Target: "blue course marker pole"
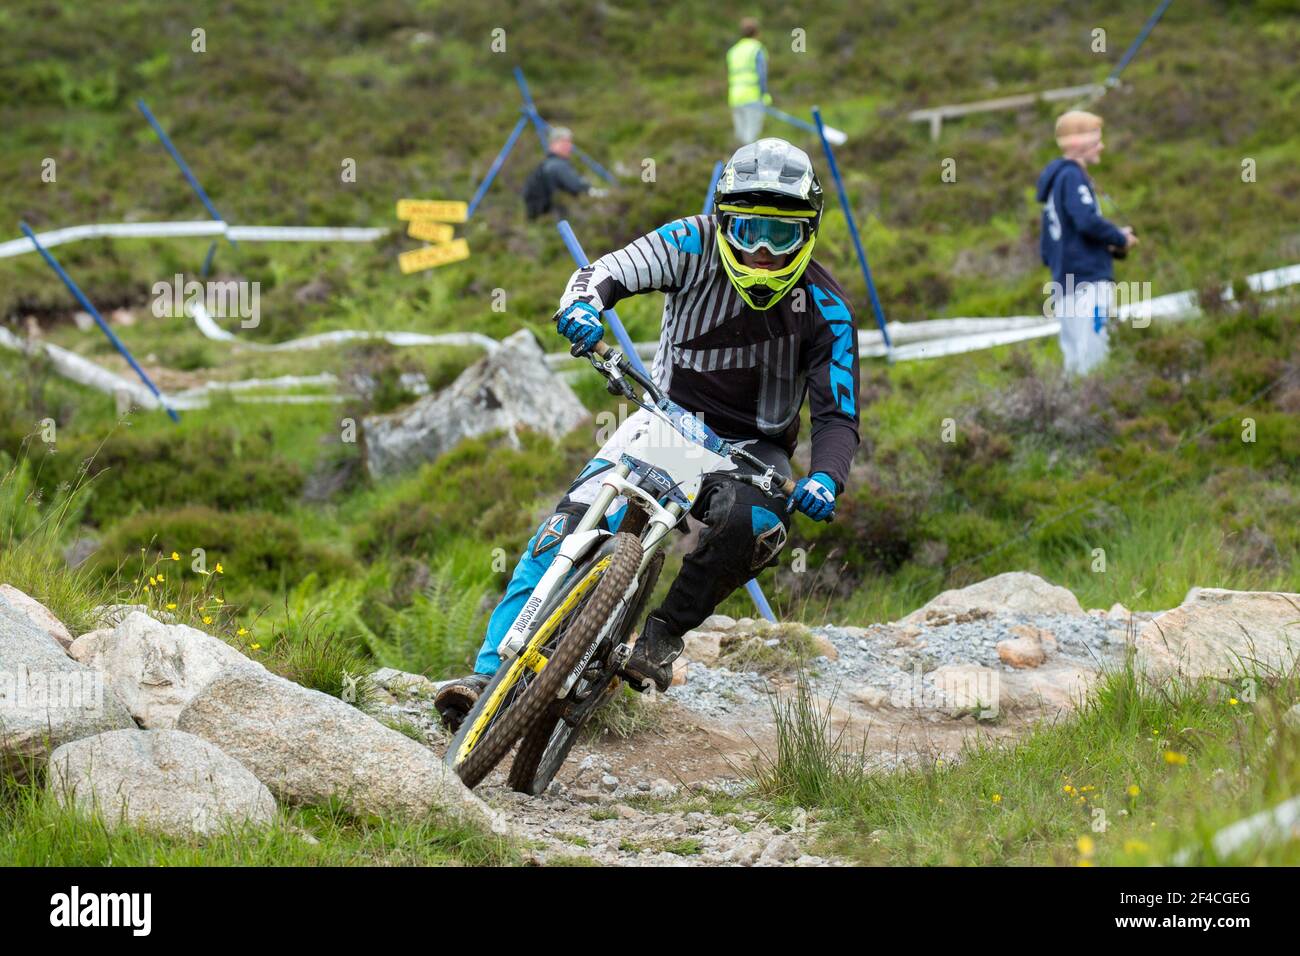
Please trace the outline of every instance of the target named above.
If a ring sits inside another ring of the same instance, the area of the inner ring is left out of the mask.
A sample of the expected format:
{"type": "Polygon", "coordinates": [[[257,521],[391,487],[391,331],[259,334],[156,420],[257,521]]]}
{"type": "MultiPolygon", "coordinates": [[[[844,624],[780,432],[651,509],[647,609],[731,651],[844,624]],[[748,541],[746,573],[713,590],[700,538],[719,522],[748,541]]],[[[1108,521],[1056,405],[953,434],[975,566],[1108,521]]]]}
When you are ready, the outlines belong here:
{"type": "Polygon", "coordinates": [[[770,105],[764,104],[764,112],[775,118],[797,127],[818,135],[818,128],[814,125],[800,118],[785,112],[770,105]]]}
{"type": "MultiPolygon", "coordinates": [[[[610,323],[621,348],[637,371],[648,377],[649,373],[639,357],[634,345],[616,312],[611,308],[602,313],[610,323]]],[[[588,265],[589,261],[567,220],[560,220],[556,226],[568,250],[579,268],[588,265]]]]}
{"type": "Polygon", "coordinates": [[[704,200],[701,215],[708,215],[712,212],[714,193],[716,186],[724,168],[724,163],[721,161],[717,161],[714,166],[709,185],[704,200]]]}
{"type": "MultiPolygon", "coordinates": [[[[603,313],[614,329],[615,335],[628,359],[641,374],[649,376],[616,312],[611,308],[603,313]]],[[[561,220],[557,226],[561,236],[572,257],[580,268],[589,264],[587,257],[567,220],[561,220]]],[[[769,621],[776,621],[775,616],[757,581],[752,579],[746,583],[746,589],[760,614],[769,621]]]]}
{"type": "Polygon", "coordinates": [[[524,103],[524,113],[532,120],[543,154],[548,153],[548,144],[545,123],[537,111],[521,67],[515,66],[513,71],[524,103]]]}
{"type": "MultiPolygon", "coordinates": [[[[136,105],[149,123],[165,148],[169,153],[190,185],[212,218],[220,223],[226,221],[215,208],[204,190],[168,136],[143,100],[138,98],[136,105]]],[[[237,242],[227,237],[233,247],[238,248],[237,242]]]]}
{"type": "Polygon", "coordinates": [[[140,366],[126,347],[110,328],[95,307],[49,252],[40,243],[35,234],[24,220],[20,225],[20,229],[31,241],[38,252],[70,291],[82,307],[94,320],[113,346],[118,350],[143,382],[155,396],[173,422],[179,422],[179,416],[167,403],[163,395],[140,366]]]}
{"type": "Polygon", "coordinates": [[[832,149],[826,137],[824,125],[818,107],[813,107],[812,112],[827,162],[837,189],[841,204],[866,284],[877,323],[881,331],[889,360],[892,361],[892,343],[887,330],[885,318],[872,277],[856,223],[832,149]]]}
{"type": "MultiPolygon", "coordinates": [[[[524,105],[524,112],[532,119],[544,154],[549,153],[549,132],[550,124],[538,112],[521,68],[517,65],[514,69],[514,75],[520,90],[524,105]]],[[[613,185],[617,182],[616,177],[575,144],[574,152],[594,173],[613,185]]]]}
{"type": "Polygon", "coordinates": [[[1118,82],[1119,76],[1136,54],[1172,2],[1172,0],[1164,0],[1147,21],[1137,38],[1132,43],[1106,81],[1106,86],[1113,86],[1118,82]]]}
{"type": "Polygon", "coordinates": [[[527,116],[521,116],[475,193],[468,207],[466,216],[467,220],[472,217],[477,207],[484,197],[492,182],[511,152],[528,121],[527,116]]]}

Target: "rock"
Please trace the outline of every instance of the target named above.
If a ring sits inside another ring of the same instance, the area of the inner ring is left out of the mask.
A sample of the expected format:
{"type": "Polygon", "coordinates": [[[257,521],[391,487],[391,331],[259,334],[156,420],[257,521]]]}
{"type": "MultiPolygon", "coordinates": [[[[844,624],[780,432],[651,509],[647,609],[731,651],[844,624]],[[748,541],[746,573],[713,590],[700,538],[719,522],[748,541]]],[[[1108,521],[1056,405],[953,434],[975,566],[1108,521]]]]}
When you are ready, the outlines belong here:
{"type": "Polygon", "coordinates": [[[416,818],[441,810],[461,820],[505,832],[504,824],[428,748],[389,728],[341,700],[298,685],[263,670],[239,666],[223,669],[181,712],[176,728],[204,738],[244,764],[279,798],[296,804],[319,804],[335,800],[353,814],[416,818]]]}
{"type": "Polygon", "coordinates": [[[154,611],[146,604],[113,604],[96,606],[92,614],[100,628],[116,628],[130,613],[139,612],[163,621],[170,623],[172,619],[171,615],[154,611]]]}
{"type": "Polygon", "coordinates": [[[658,799],[667,799],[673,797],[676,793],[676,788],[668,781],[662,778],[658,778],[652,782],[650,793],[651,797],[658,799]]]}
{"type": "Polygon", "coordinates": [[[839,652],[831,640],[824,634],[817,632],[810,633],[810,640],[814,650],[814,656],[820,656],[832,661],[838,660],[839,656],[839,652]]]}
{"type": "Polygon", "coordinates": [[[210,836],[248,825],[267,825],[275,819],[276,806],[270,791],[243,765],[208,742],[190,734],[172,730],[116,730],[64,744],[51,754],[47,787],[61,804],[87,813],[97,812],[110,829],[125,824],[179,836],[210,836]]]}
{"type": "Polygon", "coordinates": [[[877,709],[888,706],[890,695],[888,690],[878,687],[861,685],[852,688],[849,693],[850,699],[868,708],[877,709]]]}
{"type": "Polygon", "coordinates": [[[619,819],[635,822],[639,822],[645,818],[646,814],[632,807],[622,804],[618,804],[613,808],[619,819]]]}
{"type": "Polygon", "coordinates": [[[1019,637],[1012,639],[1000,641],[995,645],[1000,661],[1016,668],[1030,668],[1037,667],[1045,661],[1045,654],[1041,642],[1036,638],[1019,637]]]}
{"type": "Polygon", "coordinates": [[[681,686],[686,685],[688,678],[688,668],[690,661],[683,655],[674,660],[673,665],[673,673],[670,687],[681,686]]]}
{"type": "Polygon", "coordinates": [[[1136,638],[1137,665],[1156,681],[1172,676],[1194,679],[1202,677],[1229,677],[1259,669],[1288,673],[1300,653],[1300,593],[1256,592],[1201,588],[1192,590],[1184,604],[1154,617],[1143,625],[1136,638]]]}
{"type": "Polygon", "coordinates": [[[964,711],[978,708],[982,715],[993,716],[999,712],[1001,688],[1000,673],[994,669],[972,664],[951,664],[935,669],[928,676],[936,692],[935,706],[941,709],[964,711]]]}
{"type": "Polygon", "coordinates": [[[372,682],[379,687],[398,697],[405,698],[417,696],[431,698],[436,695],[439,685],[423,675],[409,673],[393,668],[381,668],[370,675],[372,682]]]}
{"type": "Polygon", "coordinates": [[[692,630],[683,635],[684,647],[683,656],[692,661],[712,667],[716,665],[720,655],[722,637],[720,633],[701,630],[692,630]]]}
{"type": "Polygon", "coordinates": [[[1127,621],[1132,613],[1121,603],[1115,602],[1107,612],[1107,617],[1113,620],[1120,620],[1127,621]]]}
{"type": "Polygon", "coordinates": [[[760,854],[759,864],[778,865],[791,862],[797,859],[800,854],[798,849],[791,838],[785,835],[780,835],[769,841],[760,854]]]}
{"type": "Polygon", "coordinates": [[[1025,572],[1008,572],[976,583],[964,588],[944,591],[922,607],[901,619],[902,624],[926,624],[928,612],[934,611],[952,615],[973,611],[986,611],[992,613],[1008,612],[1034,614],[1084,615],[1084,611],[1075,596],[1068,589],[1054,585],[1035,575],[1025,572]]]}
{"type": "Polygon", "coordinates": [[[181,710],[202,691],[206,684],[226,667],[243,667],[265,672],[262,665],[248,658],[224,641],[186,625],[162,623],[139,611],[131,611],[113,630],[103,629],[85,634],[74,642],[70,652],[75,659],[102,672],[140,726],[151,729],[174,729],[181,710]]]}
{"type": "Polygon", "coordinates": [[[735,619],[726,615],[714,614],[706,618],[700,626],[700,630],[709,631],[722,631],[729,630],[735,627],[737,623],[735,619]]]}
{"type": "Polygon", "coordinates": [[[0,598],[0,765],[20,779],[26,779],[28,769],[36,760],[43,763],[48,754],[65,743],[112,730],[136,728],[127,710],[98,672],[70,658],[56,638],[32,623],[27,614],[0,598]]]}
{"type": "Polygon", "coordinates": [[[409,407],[390,414],[363,418],[367,467],[372,477],[386,476],[432,461],[466,438],[504,429],[514,442],[514,430],[523,426],[559,439],[589,416],[587,410],[567,383],[550,370],[534,334],[523,329],[502,341],[500,348],[469,367],[448,388],[417,400],[409,407]]]}
{"type": "Polygon", "coordinates": [[[601,790],[606,793],[612,793],[617,790],[619,783],[619,778],[610,774],[606,774],[601,777],[600,785],[601,790]]]}
{"type": "Polygon", "coordinates": [[[757,863],[766,847],[758,838],[750,836],[734,846],[724,855],[724,860],[743,866],[752,866],[757,863]]]}
{"type": "Polygon", "coordinates": [[[79,330],[84,332],[93,330],[96,325],[94,319],[89,313],[82,310],[77,310],[73,315],[74,323],[79,330]]]}
{"type": "Polygon", "coordinates": [[[73,641],[73,637],[65,625],[42,604],[18,589],[7,584],[0,584],[0,598],[4,599],[10,606],[19,611],[37,628],[50,636],[66,651],[73,641]]]}
{"type": "Polygon", "coordinates": [[[77,568],[87,560],[99,549],[99,539],[91,535],[79,534],[63,551],[63,557],[66,564],[71,568],[77,568]]]}
{"type": "Polygon", "coordinates": [[[1055,650],[1057,646],[1056,637],[1051,631],[1028,624],[1021,624],[1010,627],[1008,633],[1017,638],[1024,638],[1037,641],[1043,648],[1044,652],[1049,653],[1055,650]]]}
{"type": "Polygon", "coordinates": [[[1097,672],[1077,663],[1059,659],[1034,668],[1003,674],[999,690],[1001,706],[1009,709],[1038,711],[1048,715],[1054,715],[1074,708],[1087,693],[1097,678],[1097,672]]]}

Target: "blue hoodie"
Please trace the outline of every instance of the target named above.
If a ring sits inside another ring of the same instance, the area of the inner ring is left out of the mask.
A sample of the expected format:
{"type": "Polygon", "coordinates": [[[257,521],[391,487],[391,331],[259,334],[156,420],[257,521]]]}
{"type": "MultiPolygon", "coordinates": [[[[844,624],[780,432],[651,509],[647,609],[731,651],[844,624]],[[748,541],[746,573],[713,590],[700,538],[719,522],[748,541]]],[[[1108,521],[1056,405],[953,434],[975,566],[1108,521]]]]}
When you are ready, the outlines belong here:
{"type": "Polygon", "coordinates": [[[1120,229],[1101,215],[1091,181],[1079,164],[1073,160],[1058,158],[1049,163],[1037,181],[1037,200],[1043,204],[1040,247],[1043,263],[1050,268],[1054,280],[1064,287],[1066,274],[1073,273],[1075,283],[1113,279],[1113,261],[1108,246],[1124,247],[1126,238],[1120,229]]]}

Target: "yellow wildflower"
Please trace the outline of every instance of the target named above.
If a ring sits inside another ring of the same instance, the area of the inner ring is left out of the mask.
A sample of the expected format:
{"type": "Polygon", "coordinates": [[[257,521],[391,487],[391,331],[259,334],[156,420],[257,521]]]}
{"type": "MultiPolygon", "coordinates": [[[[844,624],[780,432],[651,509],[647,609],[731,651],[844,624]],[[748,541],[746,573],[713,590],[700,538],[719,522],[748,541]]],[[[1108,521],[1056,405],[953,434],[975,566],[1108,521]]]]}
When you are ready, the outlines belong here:
{"type": "Polygon", "coordinates": [[[240,627],[237,631],[237,636],[244,636],[248,634],[248,631],[244,627],[240,627]]]}
{"type": "Polygon", "coordinates": [[[1089,836],[1085,835],[1079,837],[1076,842],[1077,849],[1080,855],[1084,857],[1090,857],[1094,855],[1095,851],[1095,841],[1089,836]]]}
{"type": "Polygon", "coordinates": [[[1171,750],[1167,750],[1164,754],[1165,763],[1173,765],[1184,765],[1189,761],[1186,755],[1176,751],[1171,750]]]}
{"type": "Polygon", "coordinates": [[[158,573],[157,576],[157,580],[160,582],[165,581],[165,577],[162,573],[158,573]]]}
{"type": "Polygon", "coordinates": [[[177,604],[175,602],[171,602],[166,605],[166,609],[170,610],[174,610],[177,608],[177,604]]]}
{"type": "Polygon", "coordinates": [[[1125,852],[1130,854],[1145,853],[1149,851],[1149,845],[1143,841],[1136,839],[1129,839],[1124,842],[1123,847],[1125,852]]]}
{"type": "Polygon", "coordinates": [[[1129,786],[1127,791],[1130,797],[1137,797],[1140,793],[1140,787],[1135,784],[1129,786]]]}
{"type": "Polygon", "coordinates": [[[205,625],[209,625],[213,622],[211,616],[206,615],[202,617],[202,621],[205,625]]]}
{"type": "Polygon", "coordinates": [[[1229,704],[1232,706],[1237,706],[1239,703],[1238,699],[1234,697],[1229,699],[1229,704]]]}
{"type": "Polygon", "coordinates": [[[223,568],[222,563],[218,562],[215,568],[215,573],[219,574],[223,573],[223,568]]]}
{"type": "Polygon", "coordinates": [[[177,552],[173,551],[170,556],[172,561],[179,561],[180,557],[177,552]]]}
{"type": "Polygon", "coordinates": [[[994,794],[992,797],[992,802],[996,804],[1001,802],[1002,798],[1000,794],[994,794]]]}
{"type": "Polygon", "coordinates": [[[261,649],[260,643],[254,643],[250,645],[250,650],[256,651],[261,649]]]}
{"type": "Polygon", "coordinates": [[[148,580],[149,585],[153,586],[157,584],[157,580],[154,576],[150,576],[148,580]]]}

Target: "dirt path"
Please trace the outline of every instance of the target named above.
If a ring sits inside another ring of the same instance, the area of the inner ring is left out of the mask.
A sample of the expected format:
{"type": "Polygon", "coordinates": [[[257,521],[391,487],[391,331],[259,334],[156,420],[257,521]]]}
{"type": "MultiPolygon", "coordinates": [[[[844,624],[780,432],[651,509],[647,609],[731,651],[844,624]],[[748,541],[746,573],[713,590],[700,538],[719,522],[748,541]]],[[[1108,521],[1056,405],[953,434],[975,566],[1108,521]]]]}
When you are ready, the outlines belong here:
{"type": "MultiPolygon", "coordinates": [[[[838,865],[813,853],[818,821],[804,811],[761,812],[742,795],[753,785],[755,761],[777,752],[773,701],[790,700],[798,689],[792,672],[779,670],[766,674],[728,670],[725,639],[721,659],[686,665],[681,685],[636,703],[644,728],[624,738],[609,731],[578,744],[546,794],[528,798],[505,787],[506,762],[475,791],[508,820],[537,864],[594,863],[609,865],[838,865]]],[[[824,653],[812,661],[809,681],[821,709],[829,709],[832,730],[865,754],[868,767],[887,773],[903,765],[958,758],[968,740],[1011,741],[1026,733],[1039,718],[1057,716],[1123,646],[1123,623],[1088,615],[982,614],[935,620],[920,626],[826,627],[808,632],[824,653]],[[1027,636],[1049,648],[1035,667],[1014,667],[1000,661],[997,642],[1027,636]]],[[[427,723],[428,705],[413,701],[399,706],[404,716],[427,723]]],[[[426,724],[433,745],[442,753],[446,738],[426,724]]],[[[708,640],[688,642],[698,657],[707,657],[708,640]]],[[[733,636],[755,625],[725,625],[733,636]]]]}

